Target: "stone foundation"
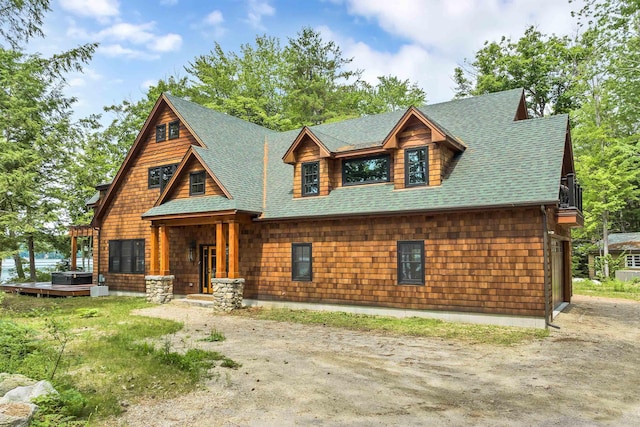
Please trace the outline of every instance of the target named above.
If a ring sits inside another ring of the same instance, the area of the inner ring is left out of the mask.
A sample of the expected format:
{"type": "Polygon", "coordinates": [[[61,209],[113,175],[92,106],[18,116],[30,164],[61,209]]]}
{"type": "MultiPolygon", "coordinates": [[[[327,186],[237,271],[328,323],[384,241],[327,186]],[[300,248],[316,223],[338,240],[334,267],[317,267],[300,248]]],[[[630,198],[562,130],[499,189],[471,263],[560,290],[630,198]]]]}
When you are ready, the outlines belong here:
{"type": "Polygon", "coordinates": [[[168,276],[145,276],[146,290],[146,298],[148,302],[162,304],[170,302],[173,298],[173,287],[174,275],[168,276]]]}
{"type": "Polygon", "coordinates": [[[220,278],[212,278],[211,282],[213,290],[212,294],[214,302],[214,311],[228,312],[242,307],[243,293],[245,279],[241,278],[234,279],[220,278]]]}

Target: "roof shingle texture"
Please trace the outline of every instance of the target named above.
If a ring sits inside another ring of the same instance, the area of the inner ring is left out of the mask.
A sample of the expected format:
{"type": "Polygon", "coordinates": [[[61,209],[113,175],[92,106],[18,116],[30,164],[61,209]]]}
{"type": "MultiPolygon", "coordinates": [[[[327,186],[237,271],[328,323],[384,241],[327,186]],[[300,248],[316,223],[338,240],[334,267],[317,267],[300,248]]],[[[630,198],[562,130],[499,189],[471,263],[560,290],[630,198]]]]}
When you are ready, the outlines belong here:
{"type": "MultiPolygon", "coordinates": [[[[150,216],[234,209],[261,213],[264,219],[449,210],[480,207],[550,203],[557,201],[568,120],[566,114],[545,118],[513,121],[523,92],[519,89],[420,107],[420,111],[451,136],[466,144],[467,148],[459,157],[453,170],[440,186],[395,190],[393,183],[343,187],[332,190],[328,196],[319,197],[293,198],[293,166],[283,162],[282,158],[298,135],[301,129],[285,132],[275,132],[171,96],[167,97],[181,116],[207,147],[194,149],[232,196],[231,200],[218,196],[197,197],[166,202],[144,214],[150,216]],[[263,185],[265,150],[267,158],[266,185],[263,185]],[[266,205],[263,207],[263,191],[266,187],[266,205]]],[[[403,115],[404,110],[309,127],[332,153],[355,148],[379,146],[403,115]]]]}

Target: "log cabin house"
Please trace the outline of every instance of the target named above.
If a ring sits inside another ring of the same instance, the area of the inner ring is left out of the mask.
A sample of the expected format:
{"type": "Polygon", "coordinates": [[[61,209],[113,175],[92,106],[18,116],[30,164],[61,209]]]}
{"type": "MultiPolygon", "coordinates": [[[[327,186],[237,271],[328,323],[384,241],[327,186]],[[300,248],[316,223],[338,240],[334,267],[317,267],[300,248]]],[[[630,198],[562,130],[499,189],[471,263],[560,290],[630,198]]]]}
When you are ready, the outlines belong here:
{"type": "Polygon", "coordinates": [[[167,94],[160,96],[111,184],[101,186],[90,202],[94,209],[94,282],[103,281],[113,293],[143,295],[159,283],[175,295],[211,294],[220,283],[240,284],[244,304],[300,304],[312,308],[440,317],[449,320],[545,327],[571,298],[571,227],[582,226],[581,191],[575,179],[568,115],[529,119],[522,89],[502,92],[279,133],[167,94]]]}

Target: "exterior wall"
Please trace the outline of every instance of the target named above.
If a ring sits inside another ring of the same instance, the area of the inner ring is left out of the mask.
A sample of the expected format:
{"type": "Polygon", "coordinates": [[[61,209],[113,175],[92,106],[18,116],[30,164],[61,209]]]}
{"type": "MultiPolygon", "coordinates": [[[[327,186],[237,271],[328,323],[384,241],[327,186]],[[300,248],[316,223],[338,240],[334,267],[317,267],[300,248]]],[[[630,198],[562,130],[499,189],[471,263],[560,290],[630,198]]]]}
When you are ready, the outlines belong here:
{"type": "Polygon", "coordinates": [[[419,127],[413,128],[412,131],[402,132],[398,138],[398,149],[393,152],[393,181],[396,189],[405,188],[405,149],[419,147],[427,147],[428,155],[428,174],[429,186],[436,186],[441,184],[443,173],[443,157],[440,144],[431,142],[431,131],[424,124],[419,127]]]}
{"type": "Polygon", "coordinates": [[[144,274],[116,274],[108,273],[108,256],[109,240],[116,239],[145,239],[145,264],[146,274],[149,274],[150,245],[150,225],[148,221],[141,220],[141,215],[153,206],[160,193],[160,188],[148,189],[148,168],[163,165],[180,162],[189,147],[197,143],[181,122],[180,129],[180,138],[155,143],[155,125],[163,123],[167,123],[179,119],[168,107],[163,107],[159,112],[157,121],[150,124],[148,132],[140,142],[140,155],[134,158],[130,168],[126,171],[121,183],[105,214],[100,233],[100,246],[95,253],[99,252],[100,260],[100,273],[104,274],[106,283],[111,289],[119,291],[145,292],[145,285],[144,274]]]}
{"type": "Polygon", "coordinates": [[[571,229],[563,225],[557,224],[555,220],[558,208],[546,208],[547,220],[547,229],[549,237],[547,240],[547,258],[546,262],[549,267],[546,273],[547,274],[548,298],[547,303],[552,310],[553,307],[551,259],[552,255],[551,250],[551,239],[558,239],[562,241],[564,252],[564,271],[565,273],[563,278],[564,282],[564,301],[569,302],[572,295],[572,258],[571,253],[572,249],[571,244],[571,229]]]}
{"type": "Polygon", "coordinates": [[[447,310],[533,316],[544,316],[544,283],[542,217],[540,209],[521,209],[438,215],[422,215],[285,222],[259,222],[241,226],[240,247],[240,261],[241,277],[245,278],[245,298],[302,302],[338,303],[419,309],[447,310]],[[425,286],[397,285],[397,240],[425,240],[425,286]],[[313,282],[291,281],[291,242],[313,244],[313,282]]]}
{"type": "MultiPolygon", "coordinates": [[[[189,193],[190,189],[190,174],[193,172],[197,172],[204,171],[204,169],[197,161],[192,159],[189,162],[183,170],[175,187],[169,196],[168,200],[186,198],[191,197],[189,193]]],[[[205,195],[224,195],[221,189],[210,176],[206,173],[205,184],[205,195]]]]}

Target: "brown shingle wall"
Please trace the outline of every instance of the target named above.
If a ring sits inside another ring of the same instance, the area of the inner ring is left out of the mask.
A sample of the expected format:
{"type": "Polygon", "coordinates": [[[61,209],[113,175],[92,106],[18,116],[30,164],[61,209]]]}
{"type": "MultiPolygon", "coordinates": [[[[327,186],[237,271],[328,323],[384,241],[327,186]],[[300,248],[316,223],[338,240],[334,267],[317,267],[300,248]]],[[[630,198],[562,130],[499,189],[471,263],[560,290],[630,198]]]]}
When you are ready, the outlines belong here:
{"type": "Polygon", "coordinates": [[[324,196],[329,194],[330,183],[329,178],[329,168],[328,159],[320,159],[320,149],[311,139],[307,138],[296,149],[296,163],[294,168],[293,187],[293,193],[295,198],[302,197],[302,183],[301,178],[302,164],[304,163],[318,160],[320,169],[320,196],[324,196]]]}
{"type": "Polygon", "coordinates": [[[428,216],[421,215],[386,218],[370,218],[250,224],[241,226],[240,257],[241,275],[246,278],[245,297],[275,300],[338,303],[399,307],[540,316],[544,315],[544,283],[541,215],[539,209],[519,209],[515,210],[428,216]],[[396,249],[398,240],[425,240],[425,286],[397,285],[397,266],[396,249]],[[291,242],[313,243],[313,282],[292,282],[291,277],[291,242]]]}
{"type": "Polygon", "coordinates": [[[105,275],[106,283],[115,290],[141,292],[145,291],[144,274],[108,274],[108,241],[114,239],[145,239],[146,263],[147,274],[149,269],[150,239],[150,222],[141,220],[141,215],[153,206],[160,193],[160,188],[148,189],[148,168],[173,163],[178,163],[186,152],[189,146],[196,143],[182,123],[179,138],[155,143],[155,124],[168,123],[177,119],[176,115],[169,109],[165,107],[159,113],[157,121],[150,124],[148,133],[141,142],[140,156],[135,158],[117,190],[107,211],[101,229],[100,250],[100,262],[101,272],[105,275]]]}

